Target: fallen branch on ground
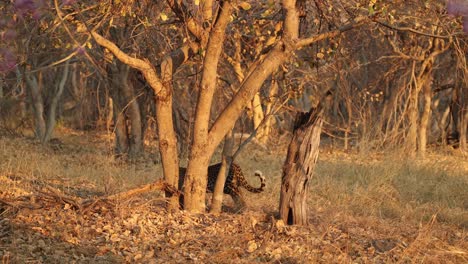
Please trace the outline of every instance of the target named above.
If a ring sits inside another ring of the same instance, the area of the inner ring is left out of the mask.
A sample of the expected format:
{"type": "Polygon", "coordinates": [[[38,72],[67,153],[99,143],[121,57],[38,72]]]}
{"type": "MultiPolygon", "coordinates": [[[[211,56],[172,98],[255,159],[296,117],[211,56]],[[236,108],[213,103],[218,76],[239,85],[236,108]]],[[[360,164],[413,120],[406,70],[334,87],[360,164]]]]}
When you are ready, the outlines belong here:
{"type": "Polygon", "coordinates": [[[49,203],[53,203],[67,205],[71,205],[72,208],[77,209],[81,211],[85,211],[100,202],[124,201],[132,197],[156,190],[165,191],[178,195],[181,193],[174,187],[168,184],[164,180],[160,180],[137,188],[115,194],[106,196],[102,196],[84,200],[79,197],[75,197],[63,194],[61,190],[49,186],[45,186],[45,190],[36,190],[36,193],[30,195],[17,197],[14,199],[4,199],[0,198],[0,202],[7,206],[18,208],[39,209],[45,208],[39,201],[44,201],[49,203]]]}

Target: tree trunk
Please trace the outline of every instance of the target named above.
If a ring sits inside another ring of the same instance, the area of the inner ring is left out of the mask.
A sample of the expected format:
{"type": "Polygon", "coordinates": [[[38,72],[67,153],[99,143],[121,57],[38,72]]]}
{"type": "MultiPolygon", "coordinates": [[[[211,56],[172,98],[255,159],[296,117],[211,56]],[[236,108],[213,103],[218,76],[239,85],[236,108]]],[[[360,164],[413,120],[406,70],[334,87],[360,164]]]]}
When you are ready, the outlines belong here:
{"type": "Polygon", "coordinates": [[[128,68],[125,72],[125,68],[121,68],[126,65],[116,62],[109,65],[108,74],[110,77],[110,86],[111,96],[113,103],[114,130],[115,134],[115,150],[114,148],[115,155],[119,156],[127,154],[129,149],[128,133],[126,121],[125,111],[126,107],[126,103],[122,94],[122,90],[121,86],[124,85],[123,82],[126,82],[128,75],[128,68]]]}
{"type": "Polygon", "coordinates": [[[450,105],[451,124],[450,135],[449,133],[448,137],[450,140],[449,144],[453,144],[456,145],[459,140],[460,135],[459,131],[460,125],[460,121],[462,120],[461,107],[461,103],[462,101],[460,96],[461,88],[462,87],[455,87],[453,91],[452,90],[452,95],[450,105]]]}
{"type": "Polygon", "coordinates": [[[116,134],[115,149],[116,155],[127,154],[129,159],[133,159],[137,158],[143,154],[143,128],[139,103],[135,95],[133,83],[130,80],[129,75],[134,73],[129,67],[129,66],[116,60],[113,64],[109,65],[109,73],[111,81],[111,94],[114,112],[115,136],[116,134]]]}
{"type": "MultiPolygon", "coordinates": [[[[226,107],[216,119],[209,130],[211,104],[216,83],[217,66],[224,41],[224,31],[231,18],[232,7],[230,2],[224,1],[213,27],[208,27],[211,32],[210,34],[193,19],[189,18],[187,24],[187,29],[199,39],[202,47],[204,48],[205,40],[209,41],[206,50],[206,54],[203,65],[203,73],[198,100],[195,120],[192,145],[184,185],[184,199],[185,209],[194,212],[205,212],[205,196],[207,180],[207,169],[210,158],[227,133],[233,128],[236,121],[250,101],[259,90],[266,79],[293,55],[294,51],[322,40],[333,37],[362,25],[367,22],[367,18],[358,18],[339,29],[304,39],[298,39],[299,19],[295,0],[283,0],[282,5],[284,16],[284,24],[282,28],[282,39],[266,49],[263,55],[258,58],[251,66],[248,74],[239,86],[238,91],[226,107]]],[[[122,62],[141,71],[146,80],[159,98],[162,93],[171,96],[171,91],[165,82],[161,82],[153,66],[148,61],[131,57],[123,52],[113,43],[109,41],[93,30],[91,34],[98,44],[108,49],[122,62]]],[[[166,171],[166,165],[176,166],[177,156],[173,159],[164,159],[169,154],[161,149],[161,156],[163,160],[164,175],[169,180],[173,180],[178,171],[178,167],[173,171],[166,171]]],[[[174,133],[173,124],[157,115],[160,139],[167,133],[174,133]],[[166,132],[160,124],[170,124],[170,129],[166,132]]],[[[173,2],[169,1],[173,9],[180,10],[178,5],[173,2]]],[[[172,122],[172,111],[169,107],[166,112],[170,114],[172,122]]],[[[174,147],[169,146],[170,150],[178,151],[174,147]]],[[[185,51],[181,50],[184,54],[184,58],[188,58],[185,51]]]]}
{"type": "Polygon", "coordinates": [[[3,77],[0,76],[0,99],[4,97],[3,87],[4,83],[3,81],[3,77]]]}
{"type": "Polygon", "coordinates": [[[445,110],[442,115],[439,127],[439,129],[441,132],[441,141],[443,146],[447,146],[447,131],[448,125],[450,122],[450,106],[447,106],[445,110]]]}
{"type": "Polygon", "coordinates": [[[221,166],[220,170],[218,174],[212,197],[212,202],[210,210],[210,213],[218,214],[221,212],[224,192],[224,188],[226,179],[229,172],[229,169],[233,160],[232,154],[234,141],[233,134],[232,130],[226,137],[224,141],[221,166]]]}
{"type": "MultiPolygon", "coordinates": [[[[60,81],[57,85],[57,87],[53,95],[53,97],[51,101],[47,115],[46,131],[43,139],[42,140],[42,144],[47,143],[50,139],[52,135],[53,131],[55,127],[57,115],[57,111],[59,100],[64,90],[65,84],[68,78],[69,68],[69,62],[68,59],[65,63],[65,65],[62,73],[62,77],[60,81]]],[[[58,69],[57,72],[58,74],[58,69]]]]}
{"type": "MultiPolygon", "coordinates": [[[[155,96],[156,114],[156,118],[158,129],[159,145],[165,181],[170,185],[180,190],[182,186],[179,186],[179,160],[177,148],[177,137],[174,129],[173,110],[173,95],[172,90],[173,74],[179,66],[187,60],[194,51],[195,47],[184,46],[168,55],[164,58],[160,66],[162,83],[164,88],[159,92],[153,87],[155,96]]],[[[168,191],[165,191],[165,196],[169,198],[168,205],[168,211],[175,211],[179,209],[179,197],[168,191]]]]}
{"type": "MultiPolygon", "coordinates": [[[[408,110],[409,120],[409,129],[406,141],[406,146],[407,152],[409,156],[414,157],[417,149],[417,131],[419,115],[418,110],[418,104],[420,88],[420,84],[414,79],[411,81],[414,82],[410,85],[411,91],[410,89],[410,94],[408,110]]],[[[415,69],[416,62],[413,62],[413,73],[415,69]]]]}
{"type": "MultiPolygon", "coordinates": [[[[252,118],[253,122],[254,129],[257,129],[256,133],[256,137],[261,143],[265,143],[268,138],[266,134],[266,130],[265,126],[259,127],[262,122],[264,118],[264,113],[262,108],[262,104],[259,91],[257,92],[247,108],[249,116],[252,118]]],[[[232,66],[238,81],[242,83],[245,77],[244,72],[242,68],[241,62],[242,56],[242,45],[235,45],[235,49],[233,58],[228,58],[228,61],[232,66]]],[[[241,42],[241,37],[239,33],[235,31],[234,37],[237,42],[241,42]]],[[[269,113],[266,110],[265,113],[269,113]]]]}
{"type": "Polygon", "coordinates": [[[265,134],[265,127],[260,125],[262,122],[264,118],[264,114],[262,106],[261,98],[260,97],[260,93],[256,93],[254,96],[253,101],[252,99],[251,104],[253,116],[252,116],[254,127],[257,131],[256,133],[256,137],[260,142],[265,143],[267,139],[267,137],[265,134]]]}
{"type": "MultiPolygon", "coordinates": [[[[177,138],[174,129],[172,111],[172,92],[166,91],[170,93],[168,94],[162,92],[155,95],[156,107],[156,119],[158,128],[159,146],[165,181],[172,186],[179,189],[178,183],[179,169],[179,161],[177,149],[177,138]]],[[[177,196],[167,190],[165,194],[169,199],[168,211],[176,211],[179,207],[179,201],[177,196]]]]}
{"type": "Polygon", "coordinates": [[[30,96],[31,96],[32,106],[34,117],[35,135],[37,139],[42,140],[46,132],[46,124],[44,118],[44,104],[43,99],[41,94],[42,78],[42,74],[43,73],[39,72],[39,80],[31,73],[26,70],[24,75],[26,80],[30,96]]]}
{"type": "Polygon", "coordinates": [[[271,132],[272,124],[273,104],[276,102],[277,98],[278,90],[279,86],[277,80],[273,77],[270,87],[269,96],[268,100],[265,105],[266,120],[265,121],[263,132],[263,137],[259,139],[261,143],[266,144],[271,132]]]}
{"type": "Polygon", "coordinates": [[[108,100],[106,107],[106,127],[107,133],[110,133],[111,131],[112,121],[113,123],[114,117],[114,109],[112,96],[111,98],[109,95],[108,100]]]}
{"type": "MultiPolygon", "coordinates": [[[[154,90],[156,110],[156,118],[158,129],[159,147],[163,168],[164,178],[167,183],[174,187],[178,187],[178,173],[179,169],[177,149],[177,139],[174,130],[172,112],[172,75],[175,70],[189,58],[195,54],[199,47],[196,43],[190,43],[181,47],[165,57],[161,63],[161,80],[154,67],[147,60],[143,60],[131,57],[119,49],[115,44],[93,31],[92,34],[98,44],[109,49],[121,62],[141,71],[148,85],[154,90]]],[[[170,192],[166,192],[166,197],[169,197],[169,210],[173,211],[178,209],[179,202],[177,197],[170,192]]]]}
{"type": "Polygon", "coordinates": [[[461,103],[460,110],[460,126],[459,143],[459,147],[461,151],[467,153],[468,151],[468,87],[464,86],[466,87],[460,87],[459,98],[460,96],[460,105],[461,103]]]}
{"type": "Polygon", "coordinates": [[[129,152],[128,151],[129,146],[128,145],[128,134],[125,117],[123,111],[119,108],[120,104],[114,104],[114,109],[113,107],[114,112],[113,117],[114,115],[114,120],[115,142],[115,147],[114,151],[116,156],[120,156],[124,155],[129,152]]]}
{"type": "Polygon", "coordinates": [[[429,125],[429,121],[431,114],[432,95],[431,82],[432,72],[432,68],[433,67],[429,66],[428,70],[425,72],[420,81],[423,87],[424,99],[424,106],[421,118],[419,130],[419,135],[418,154],[420,157],[424,157],[426,153],[427,143],[427,129],[429,125]]]}
{"type": "Polygon", "coordinates": [[[225,30],[230,20],[233,5],[229,2],[225,0],[220,8],[220,13],[212,30],[207,47],[207,51],[204,60],[202,78],[200,86],[200,92],[197,103],[193,135],[193,139],[189,162],[184,185],[184,203],[185,209],[195,212],[204,212],[206,207],[205,202],[205,198],[207,182],[207,174],[209,161],[213,152],[206,149],[217,147],[212,144],[209,135],[210,112],[217,81],[217,74],[218,64],[223,46],[225,35],[225,30]]]}
{"type": "Polygon", "coordinates": [[[307,194],[309,190],[308,186],[312,177],[319,153],[320,135],[323,121],[322,118],[322,107],[319,105],[316,109],[312,108],[308,113],[298,113],[295,122],[293,136],[289,146],[287,156],[283,167],[283,171],[280,201],[280,217],[285,223],[299,225],[308,225],[307,204],[307,194]]]}
{"type": "MultiPolygon", "coordinates": [[[[128,114],[127,116],[130,122],[129,136],[128,140],[129,144],[128,154],[130,159],[134,159],[137,158],[143,154],[143,137],[141,115],[139,103],[135,96],[134,87],[127,77],[127,80],[122,80],[123,82],[120,87],[127,106],[128,107],[126,111],[128,114]]],[[[128,65],[124,65],[126,70],[130,71],[128,65]]],[[[132,71],[129,74],[133,74],[136,72],[132,71]]]]}

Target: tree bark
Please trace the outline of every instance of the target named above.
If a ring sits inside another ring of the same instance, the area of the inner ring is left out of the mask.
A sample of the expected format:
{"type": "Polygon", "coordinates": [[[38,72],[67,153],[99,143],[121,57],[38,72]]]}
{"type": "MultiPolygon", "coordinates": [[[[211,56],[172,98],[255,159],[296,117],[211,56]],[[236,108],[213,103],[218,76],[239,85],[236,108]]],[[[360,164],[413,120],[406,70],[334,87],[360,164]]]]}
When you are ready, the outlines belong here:
{"type": "Polygon", "coordinates": [[[207,170],[212,153],[206,149],[209,147],[209,131],[210,113],[214,92],[216,87],[218,63],[223,46],[225,35],[225,30],[230,20],[231,14],[233,7],[230,2],[224,1],[221,7],[219,16],[211,32],[203,65],[203,71],[200,92],[197,103],[194,127],[193,141],[190,153],[190,157],[187,169],[184,185],[184,203],[185,209],[195,212],[205,212],[205,198],[207,182],[207,170]]]}
{"type": "MultiPolygon", "coordinates": [[[[174,129],[172,113],[172,73],[183,63],[196,53],[199,47],[196,43],[190,43],[181,47],[177,50],[166,56],[161,64],[161,69],[162,81],[158,76],[154,66],[146,60],[139,59],[131,57],[118,48],[115,44],[93,31],[91,33],[97,43],[111,51],[120,61],[140,71],[148,84],[153,90],[155,95],[156,115],[156,119],[158,127],[159,147],[162,162],[165,181],[172,186],[178,187],[178,167],[177,140],[174,129]]],[[[169,197],[169,211],[177,210],[179,205],[177,197],[170,192],[166,192],[167,197],[169,197]]]]}
{"type": "Polygon", "coordinates": [[[3,77],[0,76],[0,99],[4,97],[3,87],[4,85],[3,77]]]}
{"type": "Polygon", "coordinates": [[[43,73],[39,72],[39,80],[31,73],[26,70],[24,75],[26,80],[28,89],[31,97],[34,116],[35,135],[41,142],[44,137],[46,129],[46,123],[44,117],[44,104],[43,99],[41,94],[42,78],[42,74],[43,73]]]}
{"type": "MultiPolygon", "coordinates": [[[[172,111],[172,93],[166,96],[162,95],[156,95],[156,118],[158,129],[159,145],[165,181],[172,186],[176,187],[178,190],[179,161],[177,149],[177,140],[174,129],[172,111]]],[[[169,199],[169,203],[168,207],[169,211],[176,211],[179,207],[178,195],[177,196],[170,192],[166,192],[166,195],[169,199]]]]}
{"type": "Polygon", "coordinates": [[[218,214],[221,212],[224,192],[224,188],[226,179],[229,172],[229,169],[233,160],[232,154],[234,141],[233,134],[233,130],[225,137],[224,143],[222,157],[221,167],[217,177],[216,183],[213,192],[212,201],[210,211],[210,213],[218,214]]]}
{"type": "MultiPolygon", "coordinates": [[[[194,212],[205,212],[205,196],[207,180],[206,174],[209,161],[216,148],[225,136],[233,127],[237,119],[244,110],[248,103],[259,90],[266,79],[282,64],[293,55],[294,51],[308,45],[337,35],[363,24],[367,19],[363,18],[357,19],[348,25],[336,30],[305,39],[298,40],[299,19],[295,0],[282,0],[282,6],[284,13],[284,26],[282,30],[282,39],[270,47],[265,55],[252,64],[248,74],[239,86],[238,92],[227,106],[217,118],[209,131],[209,113],[214,88],[210,85],[216,85],[216,69],[220,51],[222,47],[224,35],[224,29],[230,20],[229,3],[225,1],[217,18],[211,34],[191,17],[185,20],[188,30],[195,35],[204,48],[205,39],[217,44],[215,46],[207,45],[199,100],[200,106],[197,106],[197,115],[194,130],[194,136],[187,169],[184,186],[184,199],[185,209],[194,212]]],[[[93,30],[92,35],[98,44],[110,50],[122,62],[141,71],[148,83],[153,89],[158,98],[164,98],[171,95],[170,88],[162,83],[153,67],[148,61],[130,57],[122,51],[113,43],[104,38],[93,30]]],[[[177,173],[178,167],[175,163],[178,157],[165,159],[164,155],[171,155],[161,149],[161,156],[163,160],[164,174],[168,181],[177,180],[173,178],[177,173]]],[[[172,123],[163,120],[164,116],[157,116],[160,140],[168,133],[174,132],[172,123]],[[165,131],[160,124],[170,124],[170,131],[165,131]]],[[[178,1],[169,0],[168,3],[176,14],[184,18],[184,4],[178,1]]],[[[168,108],[166,112],[172,116],[172,110],[168,108]]],[[[176,153],[176,147],[168,146],[176,153]]],[[[162,102],[158,99],[156,105],[162,102]]]]}
{"type": "MultiPolygon", "coordinates": [[[[182,186],[179,186],[179,160],[177,148],[177,139],[174,127],[173,112],[173,97],[172,90],[173,74],[177,68],[181,65],[190,57],[191,57],[198,46],[190,46],[186,45],[170,54],[164,58],[160,66],[162,83],[164,88],[161,92],[157,93],[155,89],[156,118],[158,129],[159,144],[165,180],[169,185],[174,187],[179,190],[182,186]]],[[[176,211],[179,207],[179,197],[170,191],[166,191],[165,194],[169,199],[168,207],[169,211],[176,211]]]]}
{"type": "Polygon", "coordinates": [[[279,86],[277,81],[274,77],[270,85],[269,97],[268,100],[265,105],[265,109],[266,117],[265,123],[263,131],[263,135],[259,140],[259,141],[264,144],[268,142],[267,141],[270,135],[272,126],[272,116],[273,104],[276,102],[277,98],[278,90],[279,86]]]}
{"type": "MultiPolygon", "coordinates": [[[[408,105],[409,125],[410,125],[406,141],[406,146],[407,152],[409,156],[414,157],[417,149],[417,131],[419,115],[418,112],[418,101],[420,89],[420,86],[415,79],[413,79],[413,84],[410,85],[411,91],[410,89],[409,107],[408,105]]],[[[414,60],[412,69],[413,71],[413,78],[414,78],[414,72],[416,63],[414,60]]]]}
{"type": "Polygon", "coordinates": [[[431,114],[432,94],[431,84],[432,72],[432,63],[425,72],[420,81],[422,86],[423,86],[422,91],[423,89],[424,103],[423,112],[422,112],[419,130],[419,134],[418,153],[420,157],[424,157],[426,153],[427,145],[427,129],[429,125],[429,119],[431,114]]]}
{"type": "Polygon", "coordinates": [[[62,73],[62,77],[60,81],[57,85],[57,89],[56,89],[49,107],[46,126],[46,130],[43,140],[42,138],[42,143],[47,143],[50,139],[52,135],[53,131],[55,127],[57,115],[57,111],[59,100],[64,90],[65,85],[68,78],[69,68],[69,63],[68,59],[65,63],[65,65],[62,73]]]}
{"type": "Polygon", "coordinates": [[[418,152],[421,157],[424,157],[426,153],[427,145],[427,130],[429,123],[429,119],[431,112],[431,101],[432,97],[430,85],[429,84],[425,84],[424,91],[424,107],[421,119],[419,134],[419,144],[418,152]]]}
{"type": "Polygon", "coordinates": [[[128,153],[129,146],[128,145],[128,133],[126,124],[126,120],[124,114],[122,110],[119,106],[121,105],[119,104],[114,104],[114,109],[113,107],[114,115],[113,113],[114,119],[115,142],[115,147],[114,149],[115,155],[119,157],[128,153]]]}
{"type": "Polygon", "coordinates": [[[253,101],[252,99],[251,104],[253,115],[253,119],[254,127],[257,131],[257,133],[256,137],[260,142],[265,143],[267,138],[265,134],[265,128],[264,126],[260,126],[264,118],[264,114],[262,106],[262,102],[260,97],[260,93],[257,92],[254,96],[253,101]]]}
{"type": "Polygon", "coordinates": [[[286,224],[304,225],[308,225],[307,202],[307,194],[309,190],[308,186],[312,177],[319,153],[320,135],[323,121],[322,118],[322,107],[319,105],[317,109],[312,108],[308,113],[299,113],[296,117],[294,128],[293,137],[290,143],[286,159],[283,167],[283,171],[280,201],[280,217],[286,224]]]}
{"type": "Polygon", "coordinates": [[[468,87],[462,87],[464,86],[460,87],[459,95],[460,101],[459,99],[460,105],[460,126],[459,143],[459,147],[462,152],[467,153],[468,153],[468,87]]]}
{"type": "MultiPolygon", "coordinates": [[[[262,122],[264,118],[264,113],[263,114],[262,104],[259,91],[257,92],[251,102],[248,106],[248,111],[249,117],[251,117],[253,121],[253,125],[256,130],[256,137],[260,142],[265,143],[268,137],[265,135],[265,131],[264,127],[259,127],[262,122]]],[[[238,45],[235,46],[235,50],[233,58],[229,57],[228,61],[232,67],[239,82],[242,83],[245,77],[244,72],[241,65],[242,53],[242,46],[240,43],[241,40],[240,35],[237,31],[234,36],[234,37],[238,45]]]]}
{"type": "Polygon", "coordinates": [[[114,149],[115,155],[119,157],[128,153],[129,148],[128,133],[125,114],[126,110],[126,103],[122,94],[122,90],[121,86],[126,82],[128,75],[128,69],[125,64],[122,64],[117,61],[113,62],[115,63],[110,64],[108,72],[110,81],[110,86],[111,95],[113,103],[113,109],[115,140],[115,145],[114,149]]]}
{"type": "Polygon", "coordinates": [[[446,140],[452,145],[457,145],[460,139],[460,134],[461,122],[463,117],[462,110],[462,103],[463,103],[461,95],[462,89],[459,83],[453,90],[451,96],[450,106],[450,110],[449,123],[450,123],[449,132],[448,136],[446,140]]]}
{"type": "Polygon", "coordinates": [[[462,112],[461,113],[461,119],[462,119],[460,123],[460,134],[459,139],[460,141],[459,146],[461,151],[465,153],[468,153],[468,108],[466,104],[466,102],[462,112]]]}
{"type": "MultiPolygon", "coordinates": [[[[143,128],[139,103],[135,96],[135,92],[133,84],[127,78],[122,84],[120,88],[123,96],[125,100],[127,107],[126,111],[129,115],[125,115],[129,118],[130,129],[128,129],[129,135],[128,139],[129,145],[128,154],[130,159],[135,159],[139,157],[143,154],[143,128]]],[[[131,72],[128,74],[135,74],[135,72],[128,69],[131,72]]],[[[127,68],[129,67],[125,65],[127,68]]]]}

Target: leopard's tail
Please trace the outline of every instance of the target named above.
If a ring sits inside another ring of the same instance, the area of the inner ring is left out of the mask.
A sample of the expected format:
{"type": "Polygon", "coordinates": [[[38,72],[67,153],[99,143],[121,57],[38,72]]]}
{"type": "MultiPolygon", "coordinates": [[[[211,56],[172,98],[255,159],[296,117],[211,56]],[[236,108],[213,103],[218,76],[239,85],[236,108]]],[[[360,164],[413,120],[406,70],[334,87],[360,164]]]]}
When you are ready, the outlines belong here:
{"type": "Polygon", "coordinates": [[[254,175],[260,178],[261,183],[260,187],[257,188],[253,187],[243,178],[240,183],[242,187],[243,187],[250,192],[254,193],[258,193],[263,192],[266,185],[266,180],[261,171],[257,170],[258,171],[255,171],[254,175]]]}

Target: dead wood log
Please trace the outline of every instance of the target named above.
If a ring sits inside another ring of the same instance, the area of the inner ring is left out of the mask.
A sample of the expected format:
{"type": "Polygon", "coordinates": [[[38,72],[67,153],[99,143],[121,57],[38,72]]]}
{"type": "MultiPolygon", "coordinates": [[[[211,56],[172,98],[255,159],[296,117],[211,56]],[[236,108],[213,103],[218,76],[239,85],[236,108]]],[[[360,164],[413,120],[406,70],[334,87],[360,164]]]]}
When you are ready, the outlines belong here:
{"type": "Polygon", "coordinates": [[[323,121],[322,118],[323,111],[320,105],[316,108],[312,108],[308,113],[301,112],[296,115],[294,127],[293,136],[289,145],[287,156],[283,168],[282,182],[280,200],[280,217],[284,222],[289,224],[304,225],[308,225],[307,206],[307,195],[309,183],[312,177],[315,165],[318,157],[320,140],[320,135],[323,121]]]}
{"type": "Polygon", "coordinates": [[[143,186],[142,187],[136,188],[123,192],[112,195],[106,196],[105,199],[112,200],[124,200],[134,196],[156,190],[163,190],[167,192],[169,192],[176,195],[180,194],[180,193],[176,188],[171,186],[164,181],[160,180],[143,186]]]}
{"type": "Polygon", "coordinates": [[[17,197],[14,199],[0,199],[0,204],[4,204],[6,206],[17,208],[26,208],[34,210],[44,209],[44,202],[49,203],[68,205],[72,208],[83,212],[88,210],[99,202],[110,203],[117,200],[120,201],[126,200],[137,195],[157,190],[163,190],[167,192],[170,192],[176,195],[180,195],[180,191],[166,183],[165,181],[160,180],[137,188],[111,195],[98,197],[84,200],[78,197],[70,196],[62,193],[61,191],[50,186],[44,186],[45,190],[35,190],[35,193],[30,195],[17,197]]]}

